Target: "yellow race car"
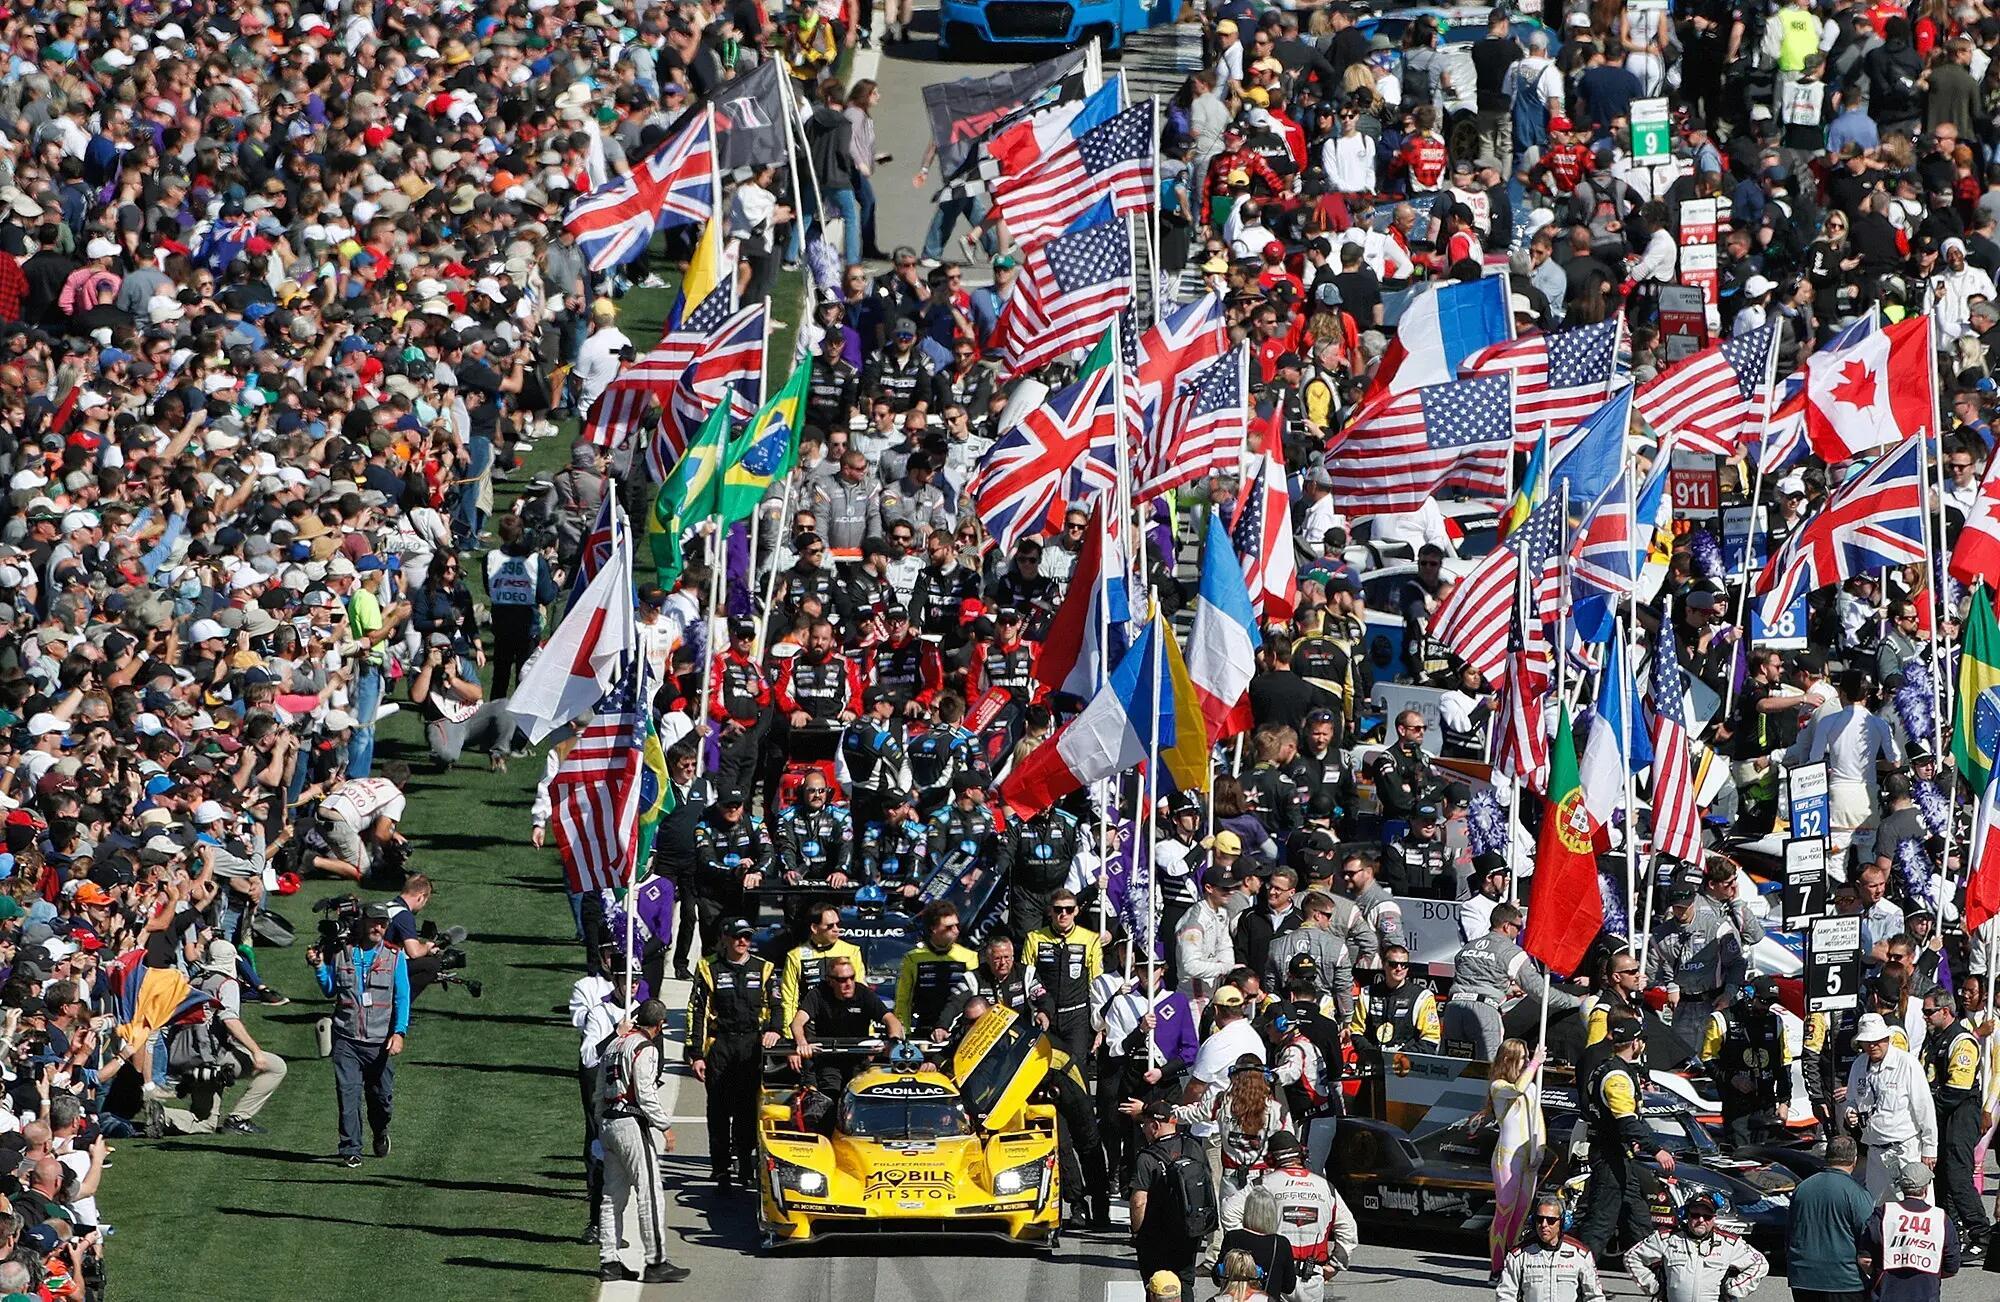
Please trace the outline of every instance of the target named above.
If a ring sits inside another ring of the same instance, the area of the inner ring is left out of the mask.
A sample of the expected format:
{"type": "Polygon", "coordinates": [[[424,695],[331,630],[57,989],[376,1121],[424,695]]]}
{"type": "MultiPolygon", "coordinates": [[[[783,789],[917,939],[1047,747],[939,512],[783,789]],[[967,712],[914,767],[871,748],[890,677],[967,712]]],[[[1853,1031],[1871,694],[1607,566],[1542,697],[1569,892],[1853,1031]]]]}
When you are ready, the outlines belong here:
{"type": "Polygon", "coordinates": [[[1056,1247],[1060,1229],[1059,1161],[1054,1107],[1030,1099],[1048,1069],[1051,1052],[1047,1039],[1004,1007],[978,1018],[943,1069],[924,1060],[914,1046],[896,1046],[887,1065],[867,1067],[854,1076],[820,1128],[802,1120],[801,1091],[773,1084],[762,1091],[759,1116],[760,1227],[764,1249],[794,1246],[831,1235],[986,1236],[1056,1247]]]}

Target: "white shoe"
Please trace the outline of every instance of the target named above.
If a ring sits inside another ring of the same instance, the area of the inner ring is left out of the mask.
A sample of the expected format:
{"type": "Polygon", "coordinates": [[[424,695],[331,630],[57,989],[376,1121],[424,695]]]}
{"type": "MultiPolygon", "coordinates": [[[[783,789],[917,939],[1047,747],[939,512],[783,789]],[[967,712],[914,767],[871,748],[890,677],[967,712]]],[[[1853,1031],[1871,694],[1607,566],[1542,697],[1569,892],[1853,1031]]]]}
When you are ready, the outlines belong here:
{"type": "Polygon", "coordinates": [[[934,269],[940,265],[940,259],[932,257],[922,257],[919,262],[919,267],[925,270],[934,269]]]}
{"type": "Polygon", "coordinates": [[[666,287],[667,282],[656,273],[650,273],[636,287],[644,289],[660,289],[666,287]]]}

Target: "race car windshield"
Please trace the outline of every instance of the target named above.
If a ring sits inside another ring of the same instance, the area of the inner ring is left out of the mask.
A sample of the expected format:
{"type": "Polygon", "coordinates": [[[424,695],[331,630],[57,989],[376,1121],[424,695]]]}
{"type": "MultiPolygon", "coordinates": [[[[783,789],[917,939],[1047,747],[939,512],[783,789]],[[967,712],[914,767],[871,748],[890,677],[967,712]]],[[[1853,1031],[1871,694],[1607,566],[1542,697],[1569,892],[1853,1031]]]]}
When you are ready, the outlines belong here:
{"type": "Polygon", "coordinates": [[[1665,1150],[1678,1157],[1688,1155],[1703,1156],[1718,1152],[1717,1145],[1699,1123],[1685,1113],[1664,1112],[1648,1114],[1645,1119],[1665,1150]]]}
{"type": "Polygon", "coordinates": [[[929,1140],[965,1135],[969,1129],[964,1113],[955,1099],[944,1098],[932,1100],[876,1099],[851,1094],[844,1101],[840,1123],[841,1132],[853,1137],[886,1140],[929,1140]]]}

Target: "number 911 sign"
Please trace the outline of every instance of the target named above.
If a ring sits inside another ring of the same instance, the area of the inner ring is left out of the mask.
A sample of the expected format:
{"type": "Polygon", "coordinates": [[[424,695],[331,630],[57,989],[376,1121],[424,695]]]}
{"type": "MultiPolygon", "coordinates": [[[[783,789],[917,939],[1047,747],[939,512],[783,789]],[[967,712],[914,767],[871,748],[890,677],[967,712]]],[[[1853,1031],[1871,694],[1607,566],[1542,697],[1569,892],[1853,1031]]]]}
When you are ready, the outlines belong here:
{"type": "Polygon", "coordinates": [[[1857,915],[1815,918],[1809,930],[1806,969],[1807,1008],[1809,1012],[1838,1011],[1857,1007],[1859,988],[1863,970],[1861,947],[1861,920],[1857,915]]]}

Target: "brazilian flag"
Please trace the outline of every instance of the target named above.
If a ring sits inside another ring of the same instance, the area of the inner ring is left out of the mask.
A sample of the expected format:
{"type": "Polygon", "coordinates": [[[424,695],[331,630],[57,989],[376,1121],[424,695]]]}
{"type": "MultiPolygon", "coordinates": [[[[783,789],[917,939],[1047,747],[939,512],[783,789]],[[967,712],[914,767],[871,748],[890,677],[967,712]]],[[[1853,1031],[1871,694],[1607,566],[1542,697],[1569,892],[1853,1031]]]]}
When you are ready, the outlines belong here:
{"type": "Polygon", "coordinates": [[[1993,775],[1996,752],[2000,752],[2000,629],[1987,586],[1975,584],[1971,607],[1963,631],[1953,734],[1953,761],[1971,793],[1983,794],[1993,775]]]}
{"type": "Polygon", "coordinates": [[[671,588],[686,567],[681,548],[681,535],[692,526],[717,514],[722,466],[728,451],[730,434],[729,402],[717,403],[660,487],[647,528],[661,587],[671,588]]]}

